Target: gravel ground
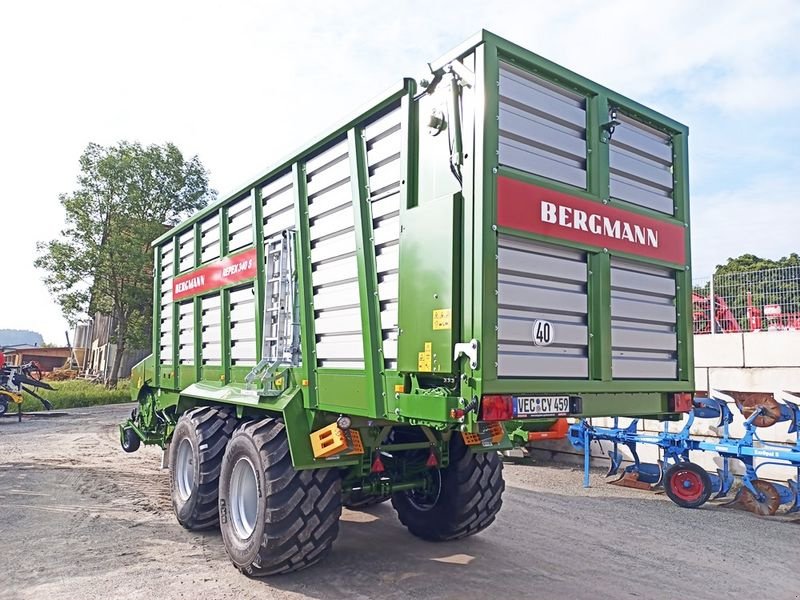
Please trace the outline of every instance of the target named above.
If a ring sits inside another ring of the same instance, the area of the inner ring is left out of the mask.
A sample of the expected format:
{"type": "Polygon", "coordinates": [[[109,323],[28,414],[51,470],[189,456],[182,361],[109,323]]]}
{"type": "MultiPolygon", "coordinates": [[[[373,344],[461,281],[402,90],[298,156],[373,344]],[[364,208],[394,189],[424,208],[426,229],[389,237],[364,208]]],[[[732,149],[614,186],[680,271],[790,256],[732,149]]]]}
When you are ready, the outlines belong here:
{"type": "Polygon", "coordinates": [[[219,532],[195,534],[182,529],[172,517],[166,472],[159,470],[160,450],[147,448],[128,456],[118,448],[116,425],[131,409],[125,405],[72,410],[60,417],[0,420],[0,547],[6,568],[0,587],[1,599],[199,598],[206,599],[293,598],[455,598],[462,599],[513,598],[736,598],[757,590],[759,596],[775,600],[800,598],[800,575],[794,564],[800,528],[790,518],[761,518],[725,507],[707,506],[698,510],[679,509],[662,495],[605,485],[599,472],[593,474],[593,487],[584,491],[579,468],[506,462],[504,506],[495,524],[478,536],[459,542],[432,544],[414,538],[401,526],[388,503],[360,512],[344,511],[340,535],[329,558],[304,572],[262,580],[246,579],[227,561],[219,532]]]}

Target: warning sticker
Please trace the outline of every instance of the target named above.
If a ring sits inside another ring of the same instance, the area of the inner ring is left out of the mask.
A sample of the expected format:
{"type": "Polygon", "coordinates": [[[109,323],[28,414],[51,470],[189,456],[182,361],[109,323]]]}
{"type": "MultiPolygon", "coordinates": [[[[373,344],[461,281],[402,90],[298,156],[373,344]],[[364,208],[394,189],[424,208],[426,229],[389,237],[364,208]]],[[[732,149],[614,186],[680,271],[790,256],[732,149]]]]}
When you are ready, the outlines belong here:
{"type": "Polygon", "coordinates": [[[418,371],[423,372],[432,372],[432,342],[426,342],[424,346],[424,352],[418,352],[418,371]]]}
{"type": "Polygon", "coordinates": [[[432,326],[433,330],[451,330],[451,309],[438,309],[433,311],[432,326]]]}

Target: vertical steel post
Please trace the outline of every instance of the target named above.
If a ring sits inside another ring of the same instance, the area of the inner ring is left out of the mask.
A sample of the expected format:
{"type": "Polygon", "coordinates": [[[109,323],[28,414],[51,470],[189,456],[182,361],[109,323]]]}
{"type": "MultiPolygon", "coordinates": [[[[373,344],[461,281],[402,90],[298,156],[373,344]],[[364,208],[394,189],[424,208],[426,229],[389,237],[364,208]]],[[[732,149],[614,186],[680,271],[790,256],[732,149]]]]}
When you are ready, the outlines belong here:
{"type": "Polygon", "coordinates": [[[714,275],[712,274],[710,279],[709,292],[710,296],[709,311],[710,326],[712,335],[716,333],[715,312],[715,298],[714,279],[714,275]]]}
{"type": "Polygon", "coordinates": [[[584,475],[583,488],[590,488],[590,439],[589,432],[588,428],[584,428],[584,475]]]}
{"type": "MultiPolygon", "coordinates": [[[[227,288],[219,291],[220,297],[221,337],[221,359],[223,374],[222,378],[225,385],[231,382],[231,343],[230,300],[230,292],[227,288]]],[[[220,258],[228,257],[229,249],[229,237],[228,206],[222,206],[219,210],[220,234],[220,258]]]]}
{"type": "Polygon", "coordinates": [[[367,163],[367,151],[363,125],[348,131],[347,137],[356,241],[357,261],[365,368],[368,385],[366,392],[369,412],[378,415],[384,414],[386,394],[384,390],[384,366],[378,285],[372,214],[369,185],[369,175],[367,163]]]}

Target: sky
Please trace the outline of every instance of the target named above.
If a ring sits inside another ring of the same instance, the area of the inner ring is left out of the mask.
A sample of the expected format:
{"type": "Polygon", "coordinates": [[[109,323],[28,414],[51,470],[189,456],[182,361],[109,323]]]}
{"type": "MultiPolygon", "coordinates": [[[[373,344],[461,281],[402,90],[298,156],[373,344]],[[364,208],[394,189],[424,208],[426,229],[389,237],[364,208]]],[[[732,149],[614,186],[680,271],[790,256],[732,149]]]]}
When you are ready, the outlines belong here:
{"type": "Polygon", "coordinates": [[[27,0],[1,3],[0,12],[0,233],[4,287],[0,296],[0,328],[26,328],[41,332],[48,342],[62,343],[67,326],[33,265],[36,242],[56,238],[64,225],[58,195],[75,189],[79,156],[88,143],[113,144],[121,140],[176,144],[186,156],[198,155],[210,172],[212,187],[226,195],[405,76],[424,76],[427,64],[484,27],[689,126],[694,276],[706,275],[730,257],[751,253],[774,259],[799,250],[800,197],[795,177],[800,173],[800,3],[792,0],[665,1],[658,3],[625,0],[491,1],[482,0],[385,2],[354,0],[343,2],[167,1],[107,2],[27,0]]]}

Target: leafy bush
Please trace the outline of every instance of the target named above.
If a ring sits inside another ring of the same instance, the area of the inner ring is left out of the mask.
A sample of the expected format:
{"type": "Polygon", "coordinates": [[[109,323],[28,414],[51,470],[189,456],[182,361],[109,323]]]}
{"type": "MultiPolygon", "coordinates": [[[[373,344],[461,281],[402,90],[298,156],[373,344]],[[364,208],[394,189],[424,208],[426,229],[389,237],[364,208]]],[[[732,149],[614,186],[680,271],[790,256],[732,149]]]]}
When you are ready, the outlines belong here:
{"type": "MultiPolygon", "coordinates": [[[[107,389],[101,384],[94,383],[83,380],[71,380],[60,382],[52,382],[55,391],[36,389],[38,394],[53,404],[53,410],[61,409],[92,406],[130,402],[129,380],[121,380],[115,388],[107,389]]],[[[23,411],[28,412],[45,410],[42,404],[36,399],[24,393],[23,411]]],[[[16,405],[8,407],[10,412],[16,412],[16,405]]]]}

